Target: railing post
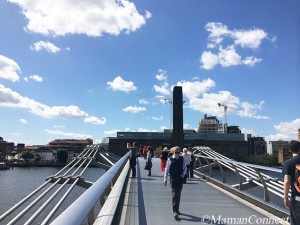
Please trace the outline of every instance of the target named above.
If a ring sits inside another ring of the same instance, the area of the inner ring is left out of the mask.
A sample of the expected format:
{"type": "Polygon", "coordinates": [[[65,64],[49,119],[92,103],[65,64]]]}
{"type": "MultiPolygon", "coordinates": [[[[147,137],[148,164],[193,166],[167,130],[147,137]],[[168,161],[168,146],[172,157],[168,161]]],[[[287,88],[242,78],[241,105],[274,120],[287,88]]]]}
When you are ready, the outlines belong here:
{"type": "Polygon", "coordinates": [[[221,165],[218,161],[219,160],[214,160],[214,161],[219,167],[221,172],[222,180],[223,183],[226,183],[226,180],[224,171],[221,165]]]}
{"type": "Polygon", "coordinates": [[[237,175],[237,177],[239,184],[239,188],[241,191],[242,187],[242,182],[241,181],[239,172],[235,164],[231,163],[231,164],[235,171],[237,175]]]}
{"type": "Polygon", "coordinates": [[[212,169],[211,165],[207,159],[205,158],[204,158],[206,162],[209,167],[210,173],[210,177],[213,177],[212,169]]]}
{"type": "Polygon", "coordinates": [[[265,181],[263,177],[257,168],[254,168],[254,169],[258,175],[260,179],[264,189],[264,200],[268,202],[270,201],[269,193],[268,188],[265,181]]]}

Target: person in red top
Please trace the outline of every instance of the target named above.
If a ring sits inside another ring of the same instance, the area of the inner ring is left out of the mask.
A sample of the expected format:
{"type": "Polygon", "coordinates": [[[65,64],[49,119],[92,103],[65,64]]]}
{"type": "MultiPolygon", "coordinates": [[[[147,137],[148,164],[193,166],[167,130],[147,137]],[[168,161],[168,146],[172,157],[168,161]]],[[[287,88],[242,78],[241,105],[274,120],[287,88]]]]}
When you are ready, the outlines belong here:
{"type": "Polygon", "coordinates": [[[148,150],[147,146],[144,146],[143,150],[143,154],[145,161],[147,157],[148,150]]]}
{"type": "Polygon", "coordinates": [[[161,162],[160,167],[161,165],[161,171],[164,172],[165,172],[165,169],[168,157],[169,151],[168,153],[168,149],[166,146],[161,153],[160,156],[161,162]]]}

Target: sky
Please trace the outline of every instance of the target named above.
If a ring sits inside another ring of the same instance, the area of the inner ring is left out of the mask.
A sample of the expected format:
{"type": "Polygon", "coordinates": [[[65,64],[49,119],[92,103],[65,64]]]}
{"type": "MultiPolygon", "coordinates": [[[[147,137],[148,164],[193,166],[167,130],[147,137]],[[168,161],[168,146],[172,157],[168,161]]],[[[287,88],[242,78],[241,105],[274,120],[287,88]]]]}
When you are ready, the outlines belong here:
{"type": "Polygon", "coordinates": [[[66,0],[2,0],[0,4],[0,136],[6,141],[28,145],[43,145],[55,139],[93,139],[94,143],[98,143],[105,137],[114,137],[118,131],[154,131],[159,132],[170,128],[172,119],[171,103],[173,86],[182,86],[184,103],[184,128],[197,130],[199,121],[204,115],[215,116],[224,124],[224,106],[219,107],[218,103],[228,106],[227,115],[228,125],[238,126],[244,134],[262,137],[269,141],[297,139],[297,131],[300,127],[300,106],[299,102],[300,90],[300,0],[180,0],[176,1],[136,0],[86,0],[82,1],[66,0]]]}

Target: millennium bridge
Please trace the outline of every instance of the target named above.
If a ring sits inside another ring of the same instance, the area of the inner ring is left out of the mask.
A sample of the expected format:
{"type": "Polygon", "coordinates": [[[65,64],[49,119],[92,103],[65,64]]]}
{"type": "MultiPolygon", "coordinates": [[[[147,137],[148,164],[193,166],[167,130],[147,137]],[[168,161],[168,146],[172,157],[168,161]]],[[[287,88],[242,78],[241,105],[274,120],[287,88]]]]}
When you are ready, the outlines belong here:
{"type": "Polygon", "coordinates": [[[128,160],[129,152],[122,157],[117,156],[107,151],[99,145],[90,145],[85,148],[83,152],[57,173],[46,178],[44,183],[38,187],[0,216],[0,224],[24,224],[78,225],[82,224],[91,225],[132,224],[137,225],[184,224],[216,224],[220,225],[231,224],[288,224],[289,213],[283,206],[283,183],[280,169],[249,164],[235,161],[224,156],[205,146],[194,147],[194,153],[196,157],[194,173],[196,178],[190,178],[183,187],[180,206],[181,214],[177,222],[173,218],[171,195],[171,189],[169,183],[165,186],[163,182],[163,173],[160,169],[160,158],[153,158],[152,176],[147,176],[148,172],[144,170],[145,162],[144,158],[138,158],[137,165],[137,177],[132,179],[128,160]],[[59,213],[62,204],[72,192],[76,185],[87,189],[75,201],[70,203],[66,209],[59,213]],[[94,182],[85,181],[84,173],[92,166],[103,168],[107,171],[94,182]]]}

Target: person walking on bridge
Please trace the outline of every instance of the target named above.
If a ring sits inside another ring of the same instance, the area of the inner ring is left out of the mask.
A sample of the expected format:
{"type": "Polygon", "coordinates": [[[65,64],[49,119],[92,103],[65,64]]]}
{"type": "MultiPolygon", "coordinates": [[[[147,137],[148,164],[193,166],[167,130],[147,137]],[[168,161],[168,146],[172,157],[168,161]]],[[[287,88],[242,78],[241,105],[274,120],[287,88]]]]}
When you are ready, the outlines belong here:
{"type": "Polygon", "coordinates": [[[164,184],[167,185],[167,179],[169,174],[170,176],[170,181],[172,192],[172,202],[174,217],[177,221],[178,215],[180,215],[179,207],[180,205],[180,201],[183,184],[183,179],[186,174],[186,166],[184,160],[182,156],[180,156],[181,151],[180,147],[176,146],[171,149],[173,153],[173,155],[172,156],[168,158],[164,176],[164,184]]]}
{"type": "Polygon", "coordinates": [[[284,176],[284,203],[286,207],[290,209],[290,219],[291,225],[299,225],[300,223],[300,183],[299,185],[300,177],[300,142],[296,141],[290,141],[289,144],[289,148],[293,155],[294,156],[290,159],[285,161],[283,167],[282,172],[284,176]],[[290,188],[291,188],[291,197],[288,196],[290,188]]]}
{"type": "Polygon", "coordinates": [[[138,151],[137,148],[137,144],[135,141],[131,147],[130,143],[127,143],[127,148],[130,152],[129,160],[131,169],[132,171],[132,178],[135,178],[136,174],[136,164],[137,164],[136,160],[138,151]]]}

